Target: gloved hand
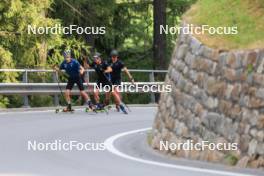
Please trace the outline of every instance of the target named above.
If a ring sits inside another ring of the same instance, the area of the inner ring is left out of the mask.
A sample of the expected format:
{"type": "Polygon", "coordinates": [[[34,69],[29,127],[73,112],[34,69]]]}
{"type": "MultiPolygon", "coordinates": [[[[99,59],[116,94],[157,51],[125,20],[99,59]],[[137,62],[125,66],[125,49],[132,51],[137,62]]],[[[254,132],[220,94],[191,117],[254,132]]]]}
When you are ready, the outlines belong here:
{"type": "Polygon", "coordinates": [[[52,67],[53,70],[57,72],[60,71],[60,70],[56,64],[55,63],[52,67]]]}

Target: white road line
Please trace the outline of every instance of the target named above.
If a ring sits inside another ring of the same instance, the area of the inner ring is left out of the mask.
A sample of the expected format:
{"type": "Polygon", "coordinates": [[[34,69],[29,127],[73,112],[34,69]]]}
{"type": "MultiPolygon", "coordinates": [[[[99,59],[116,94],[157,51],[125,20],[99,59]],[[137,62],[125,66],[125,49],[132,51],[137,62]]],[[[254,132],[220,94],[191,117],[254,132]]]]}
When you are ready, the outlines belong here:
{"type": "Polygon", "coordinates": [[[121,152],[116,148],[115,149],[114,143],[117,139],[125,136],[128,135],[145,131],[152,129],[150,128],[144,128],[142,129],[141,129],[125,132],[117,134],[106,139],[104,143],[105,143],[106,149],[110,152],[123,158],[146,164],[154,165],[164,167],[173,168],[188,171],[197,172],[214,174],[227,176],[253,176],[248,174],[236,173],[227,171],[211,170],[212,169],[198,168],[192,167],[166,163],[153,161],[134,157],[121,152]]]}
{"type": "MultiPolygon", "coordinates": [[[[43,109],[44,110],[37,110],[29,111],[31,110],[25,111],[5,111],[1,112],[0,110],[0,115],[13,114],[28,114],[43,113],[47,113],[54,112],[54,114],[56,109],[47,110],[43,109]]],[[[81,108],[77,108],[73,110],[80,112],[78,111],[84,111],[84,107],[83,109],[81,108]]],[[[58,109],[61,109],[59,110],[63,109],[63,107],[58,109]]]]}
{"type": "Polygon", "coordinates": [[[55,112],[55,110],[38,110],[34,111],[12,111],[0,112],[0,115],[5,115],[8,114],[6,115],[13,114],[29,114],[42,113],[55,112]]]}
{"type": "MultiPolygon", "coordinates": [[[[23,114],[27,114],[42,113],[55,112],[55,111],[57,108],[55,109],[45,109],[37,110],[31,109],[30,111],[30,109],[23,111],[20,110],[16,111],[1,111],[0,109],[0,115],[13,114],[18,114],[22,113],[23,114]]],[[[140,107],[140,105],[135,104],[135,105],[133,104],[131,105],[129,105],[129,107],[138,108],[156,108],[156,106],[154,105],[144,105],[140,107]]],[[[74,108],[75,111],[82,111],[86,108],[85,107],[83,108],[74,108]]],[[[58,107],[58,109],[63,109],[64,107],[62,106],[60,107],[58,107]]]]}

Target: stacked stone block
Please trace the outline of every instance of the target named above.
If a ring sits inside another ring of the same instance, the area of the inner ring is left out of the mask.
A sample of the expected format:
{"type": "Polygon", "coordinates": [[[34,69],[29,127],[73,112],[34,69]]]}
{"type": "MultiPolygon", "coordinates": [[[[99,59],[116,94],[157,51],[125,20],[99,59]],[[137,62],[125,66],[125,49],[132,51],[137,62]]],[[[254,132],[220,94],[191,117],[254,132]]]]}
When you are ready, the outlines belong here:
{"type": "MultiPolygon", "coordinates": [[[[159,149],[159,142],[162,141],[178,142],[190,139],[196,142],[203,140],[208,140],[214,142],[223,142],[238,143],[239,150],[231,152],[237,159],[236,165],[263,168],[264,166],[264,49],[246,50],[235,50],[229,51],[213,49],[204,45],[192,35],[181,34],[178,39],[176,47],[171,60],[166,78],[165,83],[172,85],[172,92],[161,94],[158,111],[153,126],[153,133],[152,148],[159,149]]],[[[166,151],[170,154],[186,158],[204,160],[215,162],[225,162],[225,157],[231,154],[230,151],[178,151],[166,151]]]]}

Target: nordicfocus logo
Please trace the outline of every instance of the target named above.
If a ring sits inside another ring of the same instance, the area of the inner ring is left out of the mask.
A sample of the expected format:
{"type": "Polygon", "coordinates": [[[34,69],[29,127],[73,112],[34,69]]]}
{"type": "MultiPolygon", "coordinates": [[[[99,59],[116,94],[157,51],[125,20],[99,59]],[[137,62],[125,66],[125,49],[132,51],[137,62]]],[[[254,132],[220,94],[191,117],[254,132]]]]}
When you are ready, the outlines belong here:
{"type": "Polygon", "coordinates": [[[102,151],[106,149],[105,144],[103,143],[94,143],[90,142],[84,143],[73,140],[67,142],[63,142],[60,140],[55,140],[51,142],[40,142],[33,140],[35,141],[28,141],[27,146],[27,150],[30,151],[75,151],[102,151]]]}
{"type": "Polygon", "coordinates": [[[194,34],[198,35],[205,34],[216,35],[214,34],[221,35],[236,35],[239,33],[238,28],[237,26],[222,26],[214,27],[207,25],[196,26],[192,24],[188,24],[187,26],[176,26],[160,25],[160,34],[173,34],[171,35],[183,33],[184,34],[189,34],[194,35],[194,34]]]}
{"type": "Polygon", "coordinates": [[[159,148],[161,151],[164,150],[166,151],[171,150],[184,150],[188,151],[192,150],[203,151],[207,149],[210,150],[215,151],[213,150],[224,151],[234,151],[238,150],[238,143],[212,143],[208,141],[203,141],[196,143],[193,142],[193,140],[187,140],[186,142],[182,142],[176,143],[165,141],[160,141],[160,145],[159,148]]]}
{"type": "Polygon", "coordinates": [[[149,92],[154,93],[171,92],[172,90],[172,86],[169,84],[166,85],[162,84],[158,85],[160,84],[150,85],[152,84],[146,85],[147,84],[141,85],[136,83],[134,84],[123,84],[123,83],[120,85],[104,85],[101,83],[98,84],[100,85],[96,85],[93,87],[94,91],[98,90],[101,92],[108,92],[112,91],[125,92],[136,93],[143,92],[147,93],[149,92]]]}
{"type": "Polygon", "coordinates": [[[53,26],[42,27],[38,27],[35,25],[28,25],[27,32],[29,34],[41,35],[42,34],[55,34],[53,35],[63,34],[67,35],[76,34],[80,35],[85,34],[90,35],[88,34],[97,35],[102,35],[106,33],[106,27],[103,26],[99,27],[90,27],[92,26],[87,27],[83,27],[75,25],[66,26],[66,27],[59,25],[61,24],[57,24],[53,26]]]}

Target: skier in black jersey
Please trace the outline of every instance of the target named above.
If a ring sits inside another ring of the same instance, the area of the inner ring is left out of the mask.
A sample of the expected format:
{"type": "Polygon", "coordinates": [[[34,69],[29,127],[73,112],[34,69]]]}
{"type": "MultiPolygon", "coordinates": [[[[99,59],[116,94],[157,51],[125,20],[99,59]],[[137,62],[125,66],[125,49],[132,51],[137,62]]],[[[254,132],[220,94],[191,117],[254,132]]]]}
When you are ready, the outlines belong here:
{"type": "MultiPolygon", "coordinates": [[[[123,70],[126,74],[131,82],[134,84],[134,80],[132,76],[127,68],[123,62],[119,59],[119,55],[117,50],[112,50],[110,54],[111,59],[109,61],[109,66],[112,68],[112,72],[110,72],[112,84],[117,86],[115,86],[114,88],[114,92],[116,92],[119,96],[121,101],[121,96],[120,92],[117,87],[119,85],[121,85],[122,79],[121,75],[122,71],[123,70]]],[[[109,104],[110,97],[106,100],[105,104],[109,104]]],[[[116,107],[118,111],[119,109],[117,102],[116,101],[116,107]]]]}
{"type": "MultiPolygon", "coordinates": [[[[104,88],[105,86],[109,86],[110,88],[110,90],[106,92],[105,96],[107,100],[110,95],[112,94],[115,100],[117,106],[126,114],[127,114],[127,110],[126,112],[124,105],[121,102],[119,95],[114,91],[112,91],[112,87],[111,76],[112,69],[108,64],[107,62],[103,61],[102,61],[100,53],[96,53],[93,57],[93,62],[89,62],[87,59],[86,68],[93,68],[97,74],[97,86],[100,87],[104,88]]],[[[95,101],[97,105],[97,109],[101,109],[105,106],[101,104],[100,103],[99,91],[97,88],[96,91],[95,90],[94,95],[95,101]]]]}

